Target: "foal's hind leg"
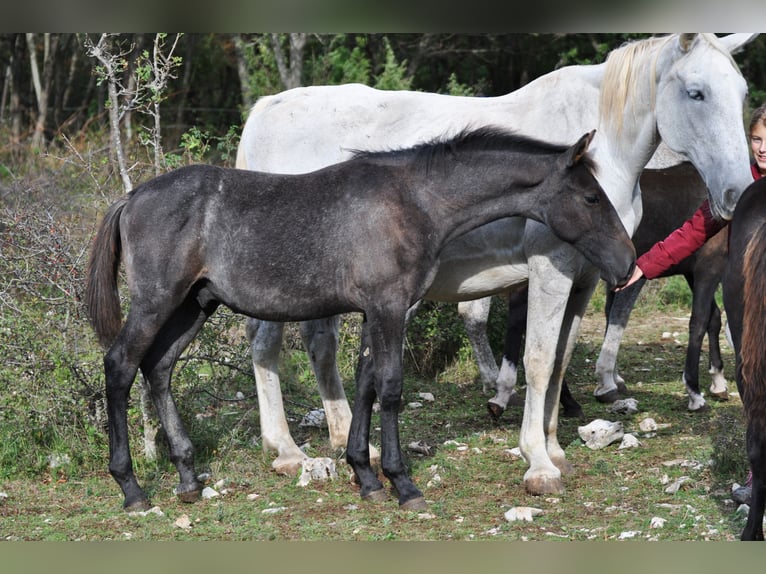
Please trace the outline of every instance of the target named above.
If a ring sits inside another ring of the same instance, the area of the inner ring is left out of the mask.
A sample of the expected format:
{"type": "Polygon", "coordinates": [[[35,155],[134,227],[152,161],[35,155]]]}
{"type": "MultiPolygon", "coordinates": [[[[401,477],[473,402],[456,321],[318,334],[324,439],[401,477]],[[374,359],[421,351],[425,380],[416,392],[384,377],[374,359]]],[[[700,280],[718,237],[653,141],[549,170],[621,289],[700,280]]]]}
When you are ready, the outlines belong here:
{"type": "Polygon", "coordinates": [[[127,407],[129,392],[138,370],[138,366],[153,341],[165,318],[161,314],[143,312],[140,305],[134,302],[123,327],[104,358],[105,379],[109,434],[109,471],[122,490],[124,497],[124,509],[129,510],[149,509],[149,499],[139,485],[134,474],[130,450],[127,417],[127,407]]]}
{"type": "Polygon", "coordinates": [[[197,334],[207,319],[217,309],[218,303],[208,302],[202,306],[195,299],[195,295],[190,295],[165,324],[141,364],[141,369],[149,384],[152,398],[159,418],[163,426],[169,444],[170,458],[178,470],[180,479],[176,492],[180,500],[187,502],[195,502],[199,497],[202,490],[194,469],[194,448],[186,432],[178,412],[170,390],[170,381],[173,368],[179,356],[197,334]]]}

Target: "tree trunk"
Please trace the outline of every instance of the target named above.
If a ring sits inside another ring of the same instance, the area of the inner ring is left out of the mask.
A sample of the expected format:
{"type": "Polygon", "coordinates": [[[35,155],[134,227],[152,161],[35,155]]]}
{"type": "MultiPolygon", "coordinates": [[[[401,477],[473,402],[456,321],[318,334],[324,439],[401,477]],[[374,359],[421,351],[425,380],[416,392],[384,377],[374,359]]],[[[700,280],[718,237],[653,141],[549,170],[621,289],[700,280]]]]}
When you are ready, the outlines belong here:
{"type": "Polygon", "coordinates": [[[250,86],[250,77],[248,70],[246,52],[246,46],[241,34],[237,33],[232,35],[236,58],[238,76],[240,81],[240,86],[243,110],[250,110],[254,103],[250,86]]]}
{"type": "Polygon", "coordinates": [[[286,60],[281,48],[279,34],[271,33],[272,46],[280,75],[281,80],[285,89],[291,89],[302,85],[303,54],[306,42],[307,33],[289,33],[289,64],[286,60]]]}

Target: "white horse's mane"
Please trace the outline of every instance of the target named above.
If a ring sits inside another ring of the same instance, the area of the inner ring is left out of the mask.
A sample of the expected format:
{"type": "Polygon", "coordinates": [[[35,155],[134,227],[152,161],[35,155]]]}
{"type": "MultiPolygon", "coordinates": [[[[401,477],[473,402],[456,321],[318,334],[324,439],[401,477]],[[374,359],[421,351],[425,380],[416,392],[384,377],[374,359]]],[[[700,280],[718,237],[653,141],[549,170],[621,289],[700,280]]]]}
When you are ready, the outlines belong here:
{"type": "MultiPolygon", "coordinates": [[[[639,80],[649,79],[652,107],[655,102],[654,98],[656,85],[656,62],[664,46],[678,35],[668,35],[629,42],[611,52],[606,61],[606,67],[601,87],[599,108],[602,121],[619,135],[622,125],[623,113],[630,101],[632,96],[640,92],[639,80]],[[651,74],[645,74],[645,66],[651,66],[651,74]]],[[[716,50],[727,57],[735,68],[739,68],[729,51],[713,33],[701,33],[697,35],[706,41],[716,50]]],[[[683,49],[688,49],[688,45],[683,44],[688,41],[682,34],[681,41],[683,49]]]]}

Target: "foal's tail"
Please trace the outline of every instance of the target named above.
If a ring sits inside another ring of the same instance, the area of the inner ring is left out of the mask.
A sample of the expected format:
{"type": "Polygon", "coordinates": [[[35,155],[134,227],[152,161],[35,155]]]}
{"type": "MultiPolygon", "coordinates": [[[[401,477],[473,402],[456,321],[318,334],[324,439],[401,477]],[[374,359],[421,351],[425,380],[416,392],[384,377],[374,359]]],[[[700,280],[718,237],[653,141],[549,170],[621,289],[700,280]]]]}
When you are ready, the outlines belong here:
{"type": "Polygon", "coordinates": [[[743,266],[744,283],[743,306],[745,310],[743,314],[743,327],[741,349],[743,402],[748,420],[763,418],[766,411],[766,255],[766,224],[762,224],[750,239],[745,252],[743,266]]]}
{"type": "Polygon", "coordinates": [[[120,216],[127,201],[126,197],[114,203],[106,213],[99,227],[93,243],[88,264],[85,301],[91,324],[97,335],[99,340],[104,347],[110,346],[119,332],[122,323],[120,302],[117,283],[117,276],[121,255],[121,247],[119,223],[120,216]]]}

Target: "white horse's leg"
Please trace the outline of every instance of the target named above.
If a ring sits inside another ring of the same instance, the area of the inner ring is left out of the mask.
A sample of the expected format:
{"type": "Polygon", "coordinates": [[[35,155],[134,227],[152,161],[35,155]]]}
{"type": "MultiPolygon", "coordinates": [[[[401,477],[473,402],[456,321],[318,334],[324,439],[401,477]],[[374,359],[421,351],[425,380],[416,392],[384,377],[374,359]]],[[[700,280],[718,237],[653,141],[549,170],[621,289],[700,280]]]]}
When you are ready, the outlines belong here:
{"type": "Polygon", "coordinates": [[[566,456],[557,439],[558,412],[560,401],[561,387],[566,370],[570,362],[577,338],[582,318],[586,310],[589,301],[598,282],[598,277],[595,274],[590,282],[582,278],[578,278],[578,285],[570,293],[565,315],[562,324],[560,339],[564,344],[563,350],[558,350],[552,378],[547,391],[545,407],[545,423],[546,445],[547,451],[552,461],[561,472],[565,474],[571,473],[574,469],[571,463],[567,461],[566,456]]]}
{"type": "Polygon", "coordinates": [[[331,446],[335,449],[346,448],[351,417],[351,412],[342,382],[337,368],[336,357],[338,346],[338,337],[339,321],[337,316],[318,320],[301,322],[300,327],[301,333],[318,385],[319,392],[322,400],[329,432],[331,446]]]}
{"type": "Polygon", "coordinates": [[[467,334],[472,346],[474,357],[477,363],[484,393],[489,393],[495,388],[498,375],[498,367],[488,339],[487,327],[491,304],[491,297],[458,303],[458,312],[464,322],[467,334]]]}
{"type": "MultiPolygon", "coordinates": [[[[557,414],[557,405],[545,407],[553,398],[548,396],[548,387],[553,376],[558,352],[562,326],[572,285],[572,279],[554,266],[547,256],[531,256],[530,262],[528,317],[524,360],[527,388],[523,420],[520,432],[519,446],[524,457],[530,466],[524,476],[526,490],[533,494],[561,493],[564,489],[560,470],[553,462],[548,452],[547,435],[551,426],[550,421],[546,421],[546,410],[551,414],[557,414]]],[[[556,445],[551,445],[555,453],[564,452],[556,445]]]]}
{"type": "MultiPolygon", "coordinates": [[[[330,444],[333,449],[346,449],[352,414],[337,366],[337,356],[339,336],[339,316],[328,318],[304,322],[300,324],[302,338],[308,353],[317,382],[320,396],[322,400],[329,432],[330,444]]],[[[370,445],[370,457],[373,467],[379,463],[380,453],[374,446],[370,445]]]]}
{"type": "Polygon", "coordinates": [[[250,319],[247,325],[247,335],[251,342],[251,350],[257,390],[261,425],[263,451],[275,450],[278,456],[272,463],[272,467],[279,473],[294,476],[301,470],[303,461],[309,457],[299,449],[291,436],[285,415],[278,372],[278,358],[281,347],[284,325],[279,323],[250,319]]]}

